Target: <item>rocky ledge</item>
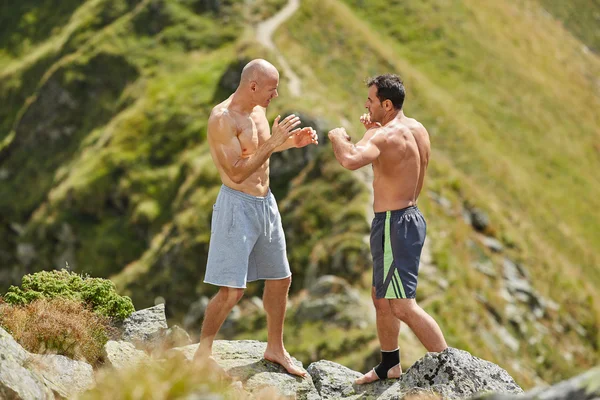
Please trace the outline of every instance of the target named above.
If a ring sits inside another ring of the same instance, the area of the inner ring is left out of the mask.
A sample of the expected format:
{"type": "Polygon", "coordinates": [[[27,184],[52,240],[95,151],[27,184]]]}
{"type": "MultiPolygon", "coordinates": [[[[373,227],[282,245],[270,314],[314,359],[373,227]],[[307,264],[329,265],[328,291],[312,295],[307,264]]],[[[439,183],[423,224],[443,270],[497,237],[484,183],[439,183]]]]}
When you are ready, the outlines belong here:
{"type": "MultiPolygon", "coordinates": [[[[402,399],[408,395],[436,393],[446,399],[483,399],[498,400],[543,398],[550,400],[568,399],[585,400],[600,397],[600,367],[590,371],[583,375],[547,388],[539,388],[525,394],[508,373],[496,364],[478,358],[463,350],[449,348],[440,353],[428,353],[405,372],[400,379],[380,381],[365,385],[354,385],[354,380],[362,374],[334,362],[323,360],[310,364],[307,369],[309,374],[303,378],[290,375],[281,367],[262,358],[267,343],[250,340],[235,341],[215,341],[213,356],[249,397],[268,387],[274,387],[282,396],[297,399],[402,399]]],[[[34,355],[23,349],[7,332],[0,328],[0,399],[42,399],[71,398],[95,385],[92,367],[82,362],[55,355],[34,355]]],[[[180,327],[167,328],[163,305],[137,312],[125,321],[121,340],[108,342],[105,347],[105,364],[116,369],[130,368],[140,363],[160,362],[160,358],[174,356],[190,360],[199,344],[190,344],[190,339],[180,327]],[[155,352],[151,350],[163,346],[173,347],[168,351],[155,352]]]]}

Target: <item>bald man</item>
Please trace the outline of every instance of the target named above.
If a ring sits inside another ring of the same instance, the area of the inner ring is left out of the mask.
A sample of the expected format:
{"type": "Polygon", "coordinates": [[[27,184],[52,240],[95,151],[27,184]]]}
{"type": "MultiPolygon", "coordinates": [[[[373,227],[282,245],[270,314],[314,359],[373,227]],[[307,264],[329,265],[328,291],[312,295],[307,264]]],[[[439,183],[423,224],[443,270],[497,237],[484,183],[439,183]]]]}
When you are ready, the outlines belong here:
{"type": "Polygon", "coordinates": [[[228,99],[214,107],[208,120],[208,139],[211,155],[221,177],[222,185],[213,208],[210,245],[204,282],[220,287],[218,293],[210,301],[206,309],[201,333],[200,344],[194,358],[215,364],[211,357],[213,341],[226,317],[241,298],[248,281],[265,280],[263,302],[267,317],[268,340],[264,358],[281,365],[291,374],[305,376],[307,372],[294,364],[283,343],[283,328],[288,292],[291,281],[291,273],[286,254],[286,244],[280,216],[275,199],[269,188],[269,159],[272,153],[317,143],[317,134],[311,127],[299,128],[300,120],[296,115],[291,115],[282,120],[278,116],[270,129],[265,112],[271,101],[278,96],[279,75],[277,69],[265,60],[258,59],[250,62],[244,67],[238,88],[228,99]]]}

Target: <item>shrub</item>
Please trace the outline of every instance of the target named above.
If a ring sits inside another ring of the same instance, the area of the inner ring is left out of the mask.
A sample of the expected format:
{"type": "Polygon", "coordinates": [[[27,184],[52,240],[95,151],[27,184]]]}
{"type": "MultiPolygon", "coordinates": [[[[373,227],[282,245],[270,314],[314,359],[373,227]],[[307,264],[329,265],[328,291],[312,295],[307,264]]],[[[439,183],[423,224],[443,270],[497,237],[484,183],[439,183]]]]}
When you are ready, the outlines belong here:
{"type": "Polygon", "coordinates": [[[39,354],[59,354],[74,359],[83,360],[93,365],[98,364],[102,354],[103,348],[114,328],[111,328],[109,319],[99,315],[86,307],[81,302],[62,298],[40,299],[25,305],[0,304],[0,324],[28,351],[39,354]]]}
{"type": "Polygon", "coordinates": [[[108,279],[86,277],[66,270],[43,271],[23,277],[21,287],[11,286],[4,297],[5,302],[14,305],[26,305],[36,300],[59,298],[82,302],[100,315],[121,320],[129,316],[135,310],[130,297],[117,295],[114,283],[108,279]]]}

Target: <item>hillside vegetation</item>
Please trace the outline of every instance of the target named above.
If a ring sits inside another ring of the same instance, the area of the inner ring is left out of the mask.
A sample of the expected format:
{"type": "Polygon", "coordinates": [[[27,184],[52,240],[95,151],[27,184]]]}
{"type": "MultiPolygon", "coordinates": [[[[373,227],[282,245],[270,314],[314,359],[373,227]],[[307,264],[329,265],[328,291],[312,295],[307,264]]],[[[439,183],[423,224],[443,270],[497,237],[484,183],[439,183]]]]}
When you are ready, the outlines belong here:
{"type": "MultiPolygon", "coordinates": [[[[600,253],[600,113],[600,66],[597,25],[600,6],[593,2],[527,1],[447,1],[391,2],[380,0],[302,0],[300,9],[275,32],[274,42],[302,81],[302,97],[290,97],[283,74],[279,94],[267,116],[298,111],[325,136],[328,128],[344,125],[356,140],[363,134],[358,120],[366,95],[364,77],[387,72],[399,73],[407,84],[406,114],[421,121],[430,132],[433,149],[432,164],[419,203],[426,216],[434,269],[423,269],[418,300],[440,323],[450,344],[502,365],[525,388],[570,377],[600,362],[600,253]],[[475,210],[488,216],[489,223],[477,231],[470,222],[475,210]],[[487,246],[492,237],[503,249],[487,246]]],[[[0,286],[2,292],[26,273],[69,265],[79,272],[111,278],[139,309],[154,303],[155,296],[165,298],[170,318],[179,322],[193,301],[216,290],[201,283],[208,249],[210,214],[220,183],[205,141],[209,109],[234,91],[236,73],[252,57],[276,58],[253,40],[253,24],[273,14],[284,1],[257,1],[247,8],[242,1],[168,0],[72,0],[53,7],[30,0],[3,6],[0,13],[0,235],[0,286]]],[[[271,179],[283,216],[294,279],[293,296],[319,276],[327,273],[342,276],[369,297],[370,255],[363,237],[368,233],[369,183],[362,173],[342,170],[327,144],[308,150],[291,150],[274,158],[271,179]]],[[[288,347],[307,363],[320,356],[366,371],[377,357],[377,343],[372,322],[367,329],[329,329],[324,324],[295,326],[290,316],[286,336],[288,347]]],[[[425,352],[410,335],[402,335],[404,368],[425,352]]],[[[252,330],[240,330],[236,337],[260,339],[266,332],[259,326],[252,330]]],[[[260,285],[253,285],[248,294],[260,294],[260,285]]]]}

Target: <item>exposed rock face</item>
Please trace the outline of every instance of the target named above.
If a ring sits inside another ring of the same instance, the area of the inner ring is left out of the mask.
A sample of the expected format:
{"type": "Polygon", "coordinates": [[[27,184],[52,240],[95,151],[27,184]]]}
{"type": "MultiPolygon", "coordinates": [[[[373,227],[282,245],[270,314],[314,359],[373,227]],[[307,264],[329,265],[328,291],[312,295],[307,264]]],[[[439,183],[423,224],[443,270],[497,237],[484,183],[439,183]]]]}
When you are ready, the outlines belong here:
{"type": "MultiPolygon", "coordinates": [[[[466,351],[450,348],[440,353],[429,353],[422,359],[416,363],[399,380],[386,380],[364,385],[355,385],[353,381],[362,374],[334,362],[323,360],[311,364],[308,368],[310,378],[303,379],[289,375],[278,365],[265,361],[262,357],[267,344],[255,341],[215,341],[213,351],[214,359],[231,375],[243,382],[244,389],[252,393],[266,386],[276,386],[284,396],[294,392],[298,399],[320,398],[325,399],[356,399],[360,398],[387,399],[399,399],[408,394],[437,392],[448,398],[457,399],[466,399],[480,392],[523,393],[521,389],[505,370],[492,363],[473,356],[466,351]]],[[[175,349],[191,360],[198,345],[192,345],[175,349]]]]}
{"type": "MultiPolygon", "coordinates": [[[[291,396],[299,400],[304,399],[319,399],[320,397],[309,375],[304,378],[289,375],[282,367],[263,358],[267,343],[249,340],[233,341],[224,341],[216,340],[213,347],[213,356],[219,364],[228,374],[242,382],[244,389],[252,393],[258,392],[266,386],[276,387],[282,396],[291,396]]],[[[192,359],[198,345],[193,345],[173,349],[180,352],[188,359],[192,359]]],[[[302,363],[294,359],[295,364],[302,367],[302,363]]]]}
{"type": "Polygon", "coordinates": [[[361,374],[329,361],[321,361],[311,364],[308,369],[321,396],[325,399],[343,398],[354,399],[360,398],[399,399],[410,393],[415,395],[415,390],[429,393],[433,391],[452,399],[466,399],[480,392],[523,393],[521,389],[505,370],[494,364],[472,356],[468,352],[448,347],[443,353],[429,353],[410,368],[397,380],[386,380],[360,386],[353,384],[354,379],[358,378],[361,374]]]}
{"type": "Polygon", "coordinates": [[[523,391],[506,371],[495,364],[478,358],[465,351],[449,348],[440,353],[429,353],[406,371],[401,380],[404,385],[411,387],[430,388],[450,398],[467,398],[481,392],[523,393],[523,391]]]}
{"type": "Polygon", "coordinates": [[[25,400],[54,399],[53,391],[44,384],[42,377],[37,374],[30,371],[24,367],[30,354],[18,344],[5,330],[0,327],[0,399],[6,399],[25,400]]]}
{"type": "Polygon", "coordinates": [[[75,394],[83,392],[93,386],[94,382],[93,368],[85,362],[73,360],[67,357],[60,355],[42,355],[32,354],[28,368],[42,377],[45,384],[56,393],[65,398],[72,398],[75,394]]]}
{"type": "Polygon", "coordinates": [[[389,389],[395,387],[399,392],[398,380],[386,380],[364,385],[354,385],[354,380],[363,375],[339,364],[326,360],[322,360],[311,364],[307,369],[322,399],[332,399],[345,398],[349,399],[370,398],[378,398],[389,389]]]}
{"type": "Polygon", "coordinates": [[[51,390],[45,386],[41,378],[28,370],[18,363],[13,360],[4,359],[4,355],[0,355],[0,398],[4,399],[19,400],[53,400],[54,396],[51,390]]]}
{"type": "MultiPolygon", "coordinates": [[[[537,399],[552,400],[591,400],[600,398],[600,366],[584,374],[551,387],[535,389],[525,394],[506,371],[495,364],[478,358],[465,351],[449,348],[440,353],[428,353],[404,373],[400,379],[385,380],[363,385],[355,385],[354,381],[362,374],[334,362],[323,360],[311,364],[307,369],[308,375],[303,378],[291,375],[280,366],[263,358],[267,343],[252,340],[230,341],[219,340],[214,342],[213,355],[218,364],[237,381],[239,392],[260,397],[263,390],[268,387],[273,388],[282,396],[298,399],[359,399],[400,400],[409,395],[423,395],[428,399],[438,392],[444,399],[531,400],[537,399]]],[[[57,396],[69,398],[88,389],[94,382],[92,367],[85,363],[56,355],[41,355],[31,354],[22,348],[7,332],[0,328],[0,399],[53,399],[57,396]]],[[[105,347],[105,363],[119,370],[157,361],[166,354],[158,352],[151,357],[144,351],[136,349],[133,343],[122,341],[109,341],[105,347]]],[[[164,305],[149,309],[138,311],[136,316],[128,321],[129,332],[139,332],[128,337],[146,340],[146,344],[153,342],[158,331],[163,339],[169,339],[168,330],[163,327],[164,305]]],[[[172,349],[170,354],[191,360],[199,344],[194,344],[172,349]]],[[[315,293],[327,289],[327,293],[345,292],[337,281],[327,280],[315,288],[315,293]]],[[[187,334],[180,328],[172,327],[173,335],[183,336],[187,342],[187,334]]],[[[303,365],[297,359],[293,360],[299,366],[303,365]]]]}

